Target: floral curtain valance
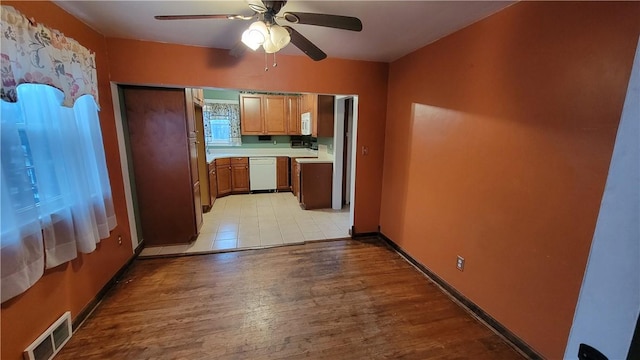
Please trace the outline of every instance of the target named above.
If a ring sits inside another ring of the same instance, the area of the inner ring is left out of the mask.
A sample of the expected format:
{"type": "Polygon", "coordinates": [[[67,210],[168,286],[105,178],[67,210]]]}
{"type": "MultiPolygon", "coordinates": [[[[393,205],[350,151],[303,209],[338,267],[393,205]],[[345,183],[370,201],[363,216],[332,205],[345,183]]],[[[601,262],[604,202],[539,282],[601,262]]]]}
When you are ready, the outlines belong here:
{"type": "Polygon", "coordinates": [[[97,77],[95,62],[95,54],[72,39],[66,37],[59,32],[34,23],[12,7],[2,5],[1,10],[0,60],[2,85],[0,91],[0,99],[10,102],[17,102],[16,86],[23,83],[34,83],[50,85],[61,90],[64,94],[63,106],[72,106],[76,99],[85,94],[92,95],[98,104],[97,77]]]}

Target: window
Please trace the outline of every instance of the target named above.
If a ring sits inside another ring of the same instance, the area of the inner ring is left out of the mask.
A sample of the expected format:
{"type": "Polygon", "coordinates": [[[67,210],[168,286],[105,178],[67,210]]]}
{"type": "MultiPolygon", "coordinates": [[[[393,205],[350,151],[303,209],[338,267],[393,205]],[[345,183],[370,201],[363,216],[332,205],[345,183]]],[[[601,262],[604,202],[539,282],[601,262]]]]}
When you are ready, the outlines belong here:
{"type": "Polygon", "coordinates": [[[229,116],[223,116],[215,115],[212,113],[206,113],[209,115],[205,125],[206,143],[212,145],[230,145],[231,140],[230,137],[230,129],[231,125],[229,116]],[[207,124],[209,128],[207,132],[207,124]]]}
{"type": "Polygon", "coordinates": [[[239,110],[239,106],[237,102],[227,102],[214,101],[205,103],[203,110],[205,141],[208,146],[236,146],[241,145],[239,110]]]}
{"type": "Polygon", "coordinates": [[[62,106],[64,95],[61,91],[48,85],[32,84],[23,84],[16,87],[18,102],[0,101],[1,111],[1,127],[0,132],[2,208],[0,226],[1,241],[0,258],[2,265],[2,302],[26,290],[42,275],[44,268],[51,268],[76,258],[78,252],[87,253],[94,251],[100,239],[107,238],[116,223],[98,115],[98,109],[93,97],[89,95],[80,96],[71,107],[62,106]]]}

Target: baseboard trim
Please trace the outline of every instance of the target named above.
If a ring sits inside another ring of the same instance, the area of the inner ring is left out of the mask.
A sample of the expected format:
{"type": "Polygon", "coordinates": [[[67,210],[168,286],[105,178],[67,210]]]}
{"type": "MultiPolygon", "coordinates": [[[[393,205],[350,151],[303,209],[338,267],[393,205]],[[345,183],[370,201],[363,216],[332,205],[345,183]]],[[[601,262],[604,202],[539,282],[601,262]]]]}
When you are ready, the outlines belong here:
{"type": "Polygon", "coordinates": [[[469,311],[509,342],[512,346],[525,356],[533,360],[544,359],[544,357],[537,352],[525,342],[501,324],[495,319],[470,300],[467,298],[441,278],[415,259],[389,238],[381,232],[377,235],[393,249],[406,259],[426,276],[438,285],[449,295],[457,301],[469,311]]]}
{"type": "Polygon", "coordinates": [[[136,249],[133,255],[114,275],[100,290],[94,297],[78,314],[72,322],[72,331],[75,332],[95,309],[107,293],[118,281],[129,268],[144,248],[144,244],[140,243],[136,249]]]}
{"type": "Polygon", "coordinates": [[[378,232],[371,232],[357,233],[354,226],[352,226],[349,232],[349,235],[350,233],[352,239],[358,239],[372,237],[378,237],[380,233],[378,232]]]}

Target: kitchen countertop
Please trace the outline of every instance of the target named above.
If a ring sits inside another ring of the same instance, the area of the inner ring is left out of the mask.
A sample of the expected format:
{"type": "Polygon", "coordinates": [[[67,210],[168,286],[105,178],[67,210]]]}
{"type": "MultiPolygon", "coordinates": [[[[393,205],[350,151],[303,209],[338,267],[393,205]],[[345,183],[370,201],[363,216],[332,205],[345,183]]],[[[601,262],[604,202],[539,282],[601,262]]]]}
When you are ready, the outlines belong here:
{"type": "Polygon", "coordinates": [[[301,163],[299,164],[310,163],[332,163],[334,162],[332,158],[296,158],[296,162],[301,163]]]}
{"type": "Polygon", "coordinates": [[[230,148],[228,149],[211,149],[207,151],[206,159],[208,163],[218,158],[241,157],[275,157],[279,156],[296,157],[306,157],[317,158],[319,154],[317,150],[311,150],[307,148],[279,148],[275,149],[257,148],[238,148],[236,149],[230,148]]]}

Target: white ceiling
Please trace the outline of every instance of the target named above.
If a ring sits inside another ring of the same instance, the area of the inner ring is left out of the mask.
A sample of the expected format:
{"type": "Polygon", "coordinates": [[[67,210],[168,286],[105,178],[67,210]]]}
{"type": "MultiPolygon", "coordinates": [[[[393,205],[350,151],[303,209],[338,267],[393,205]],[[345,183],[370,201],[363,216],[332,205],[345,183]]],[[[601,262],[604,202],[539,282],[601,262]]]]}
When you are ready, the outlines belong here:
{"type": "MultiPolygon", "coordinates": [[[[290,0],[280,12],[293,11],[323,13],[359,17],[363,24],[363,32],[355,32],[308,25],[291,25],[298,31],[326,53],[328,57],[350,59],[390,62],[505,8],[514,2],[488,1],[358,1],[322,1],[290,0]]],[[[223,1],[218,0],[198,1],[96,1],[54,0],[58,5],[107,37],[115,37],[228,49],[234,48],[250,21],[220,19],[159,21],[154,19],[154,15],[195,14],[232,14],[251,15],[252,11],[248,7],[247,0],[223,1]]],[[[279,53],[305,56],[302,52],[291,44],[279,53]]],[[[289,24],[283,20],[279,20],[280,25],[289,24]]]]}

